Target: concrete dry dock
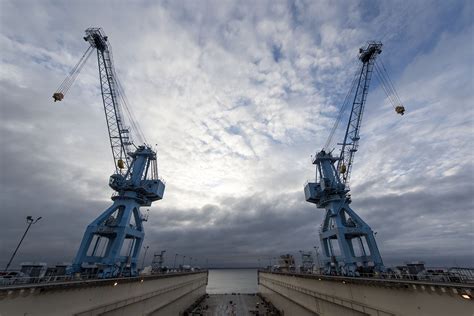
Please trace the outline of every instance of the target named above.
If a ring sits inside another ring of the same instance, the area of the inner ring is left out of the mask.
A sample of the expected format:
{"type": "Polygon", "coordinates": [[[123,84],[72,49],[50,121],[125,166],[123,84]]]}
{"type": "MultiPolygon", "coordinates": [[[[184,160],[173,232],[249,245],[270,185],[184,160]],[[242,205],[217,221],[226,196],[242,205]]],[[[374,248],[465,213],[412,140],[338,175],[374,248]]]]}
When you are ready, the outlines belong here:
{"type": "Polygon", "coordinates": [[[178,315],[205,293],[208,272],[196,272],[169,274],[140,277],[79,281],[75,281],[41,284],[31,284],[19,286],[0,288],[0,316],[31,316],[104,315],[178,315]]]}
{"type": "Polygon", "coordinates": [[[259,292],[285,315],[297,315],[301,316],[310,315],[338,316],[353,315],[369,315],[386,316],[390,315],[443,316],[453,315],[460,316],[474,316],[474,303],[472,297],[474,286],[469,284],[455,283],[438,283],[422,281],[390,280],[371,278],[360,278],[338,277],[284,273],[274,273],[259,271],[259,292]]]}
{"type": "Polygon", "coordinates": [[[205,316],[246,316],[250,315],[271,316],[278,316],[281,314],[270,304],[262,300],[260,296],[256,294],[212,294],[206,296],[197,306],[193,307],[191,311],[189,311],[188,315],[196,316],[200,315],[205,316]]]}
{"type": "MultiPolygon", "coordinates": [[[[474,288],[473,284],[446,283],[368,278],[356,278],[269,272],[259,270],[258,279],[260,295],[268,301],[284,315],[322,315],[326,316],[365,315],[376,315],[381,316],[394,315],[421,316],[452,315],[461,316],[474,315],[474,304],[472,297],[474,288]]],[[[108,315],[182,315],[197,299],[204,297],[209,273],[205,272],[180,273],[127,278],[75,281],[19,285],[0,288],[0,316],[108,315]]],[[[262,300],[257,295],[235,294],[206,295],[205,300],[199,303],[200,308],[191,308],[197,313],[189,315],[258,315],[279,315],[267,306],[262,307],[262,300]]]]}

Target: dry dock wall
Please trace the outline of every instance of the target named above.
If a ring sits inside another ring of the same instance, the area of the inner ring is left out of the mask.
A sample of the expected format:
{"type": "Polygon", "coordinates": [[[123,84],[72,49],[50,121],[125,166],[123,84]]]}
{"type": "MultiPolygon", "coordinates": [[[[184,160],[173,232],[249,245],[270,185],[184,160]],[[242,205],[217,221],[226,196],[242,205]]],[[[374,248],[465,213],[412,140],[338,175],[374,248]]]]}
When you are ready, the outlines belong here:
{"type": "Polygon", "coordinates": [[[325,316],[370,315],[387,316],[391,315],[404,316],[448,316],[452,315],[461,316],[474,316],[474,303],[472,299],[465,299],[461,297],[461,293],[469,293],[472,298],[473,285],[426,283],[415,281],[387,280],[335,277],[263,272],[259,271],[259,292],[285,315],[321,315],[325,316]]]}
{"type": "Polygon", "coordinates": [[[75,315],[79,316],[112,315],[179,315],[196,300],[205,294],[208,277],[208,272],[186,273],[158,275],[143,277],[66,282],[54,284],[48,284],[28,285],[4,288],[0,288],[0,316],[54,316],[75,315]]]}

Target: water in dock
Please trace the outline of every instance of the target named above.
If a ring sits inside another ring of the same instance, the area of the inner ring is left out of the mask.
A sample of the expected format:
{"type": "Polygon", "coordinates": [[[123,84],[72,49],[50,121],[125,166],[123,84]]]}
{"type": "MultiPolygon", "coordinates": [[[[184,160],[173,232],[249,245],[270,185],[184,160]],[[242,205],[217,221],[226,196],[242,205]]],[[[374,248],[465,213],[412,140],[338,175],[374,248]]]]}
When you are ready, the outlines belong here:
{"type": "Polygon", "coordinates": [[[209,294],[229,294],[233,293],[248,294],[253,294],[258,292],[257,271],[256,269],[211,269],[209,272],[208,285],[206,291],[209,294]]]}

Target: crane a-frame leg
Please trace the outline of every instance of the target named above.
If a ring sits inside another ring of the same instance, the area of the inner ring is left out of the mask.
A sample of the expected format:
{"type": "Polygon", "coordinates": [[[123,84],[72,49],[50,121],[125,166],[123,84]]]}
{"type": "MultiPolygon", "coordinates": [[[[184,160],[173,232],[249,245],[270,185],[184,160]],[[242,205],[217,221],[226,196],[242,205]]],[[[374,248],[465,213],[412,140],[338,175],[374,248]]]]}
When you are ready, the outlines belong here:
{"type": "Polygon", "coordinates": [[[372,230],[350,207],[345,200],[329,203],[326,207],[326,213],[320,233],[320,239],[323,250],[323,257],[322,262],[325,274],[350,275],[369,273],[383,270],[383,263],[372,230]]]}
{"type": "Polygon", "coordinates": [[[88,226],[72,266],[72,273],[87,273],[96,274],[100,277],[113,277],[121,275],[137,275],[137,269],[138,257],[143,240],[144,234],[141,214],[139,210],[140,205],[132,198],[117,197],[112,205],[88,226]]]}

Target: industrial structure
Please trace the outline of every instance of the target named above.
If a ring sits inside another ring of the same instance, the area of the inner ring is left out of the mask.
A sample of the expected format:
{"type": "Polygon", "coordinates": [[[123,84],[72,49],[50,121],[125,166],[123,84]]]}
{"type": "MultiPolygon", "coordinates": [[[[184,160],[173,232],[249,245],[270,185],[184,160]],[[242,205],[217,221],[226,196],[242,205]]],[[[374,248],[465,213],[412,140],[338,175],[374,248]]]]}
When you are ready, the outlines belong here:
{"type": "MultiPolygon", "coordinates": [[[[5,270],[0,276],[0,315],[167,315],[209,314],[218,311],[234,315],[387,315],[473,315],[474,269],[454,268],[448,270],[424,268],[424,262],[416,262],[390,269],[384,267],[372,230],[350,207],[351,200],[349,182],[354,156],[358,149],[360,127],[372,72],[377,73],[397,114],[403,115],[405,110],[382,64],[376,62],[383,44],[372,41],[358,53],[361,64],[324,148],[316,156],[313,161],[316,166],[316,181],[305,186],[306,200],[326,210],[326,214],[320,233],[323,257],[321,272],[318,247],[315,247],[316,266],[311,252],[300,250],[302,265],[297,273],[293,254],[280,255],[278,264],[272,267],[272,256],[268,268],[257,272],[258,293],[245,296],[240,293],[209,295],[205,293],[210,273],[192,267],[192,256],[186,266],[184,254],[179,272],[175,270],[178,254],[174,255],[173,271],[163,266],[165,250],[155,252],[150,270],[144,274],[145,252],[141,272],[138,276],[137,263],[144,236],[143,223],[147,218],[139,209],[163,198],[165,185],[158,175],[156,152],[146,142],[128,107],[125,95],[114,70],[110,45],[101,28],[88,28],[84,38],[90,45],[78,63],[53,95],[54,101],[62,101],[87,60],[95,49],[97,53],[102,98],[114,162],[115,173],[110,177],[109,186],[115,191],[112,197],[113,204],[88,226],[72,266],[63,263],[49,269],[45,263],[23,263],[19,272],[5,270]],[[340,154],[336,158],[329,147],[345,110],[351,104],[351,109],[340,154]],[[125,124],[123,109],[129,114],[132,126],[143,139],[140,146],[135,145],[125,124]]],[[[30,226],[35,221],[29,216],[26,221],[30,226]]]]}
{"type": "Polygon", "coordinates": [[[349,275],[355,275],[359,273],[369,273],[383,271],[384,267],[373,232],[369,225],[362,220],[350,206],[351,200],[349,182],[355,154],[358,149],[360,138],[359,134],[370,81],[374,68],[380,76],[382,85],[397,113],[403,115],[405,110],[387,74],[383,71],[386,67],[380,66],[376,63],[376,58],[382,51],[382,44],[378,42],[369,42],[366,48],[361,48],[359,52],[359,58],[362,63],[360,68],[355,77],[324,148],[315,157],[312,163],[316,165],[316,178],[314,183],[307,183],[304,190],[306,201],[316,204],[318,208],[324,208],[326,213],[320,232],[320,238],[323,257],[322,261],[324,273],[328,274],[349,275]],[[336,130],[349,103],[352,106],[348,121],[342,146],[339,157],[333,155],[330,146],[336,130]]]}
{"type": "Polygon", "coordinates": [[[304,251],[300,250],[301,260],[300,272],[305,273],[312,273],[314,268],[314,266],[313,257],[311,251],[304,251]]]}
{"type": "Polygon", "coordinates": [[[152,273],[159,273],[163,271],[164,254],[166,251],[167,250],[163,250],[159,253],[155,253],[153,259],[151,266],[152,270],[151,269],[152,273]]]}
{"type": "Polygon", "coordinates": [[[124,275],[134,276],[138,274],[137,266],[144,235],[143,223],[147,218],[141,214],[140,208],[144,206],[151,206],[152,202],[162,199],[164,194],[165,184],[158,176],[157,157],[155,150],[148,145],[128,106],[124,91],[118,79],[114,68],[111,48],[107,38],[101,28],[87,28],[84,39],[89,45],[85,53],[77,64],[53,95],[54,102],[61,101],[69,89],[87,60],[95,49],[97,57],[102,98],[114,164],[115,172],[110,176],[109,185],[115,192],[112,197],[113,204],[91,223],[86,230],[70,272],[75,273],[93,273],[102,278],[113,277],[124,275]],[[143,143],[137,146],[131,139],[130,130],[126,127],[123,109],[129,114],[128,120],[141,138],[143,143]]]}

